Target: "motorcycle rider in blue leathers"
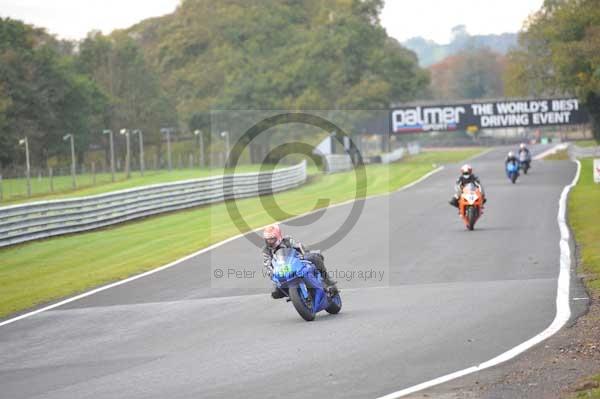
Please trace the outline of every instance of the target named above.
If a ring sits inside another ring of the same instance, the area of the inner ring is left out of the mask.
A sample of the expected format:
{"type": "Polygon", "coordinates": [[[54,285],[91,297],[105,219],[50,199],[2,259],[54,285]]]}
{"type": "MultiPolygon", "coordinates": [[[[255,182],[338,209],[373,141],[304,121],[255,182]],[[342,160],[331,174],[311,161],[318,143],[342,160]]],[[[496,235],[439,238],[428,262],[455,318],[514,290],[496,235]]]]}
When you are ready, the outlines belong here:
{"type": "MultiPolygon", "coordinates": [[[[327,288],[331,295],[335,295],[338,291],[336,286],[336,282],[331,279],[324,264],[324,258],[322,254],[308,251],[300,242],[288,236],[284,237],[279,224],[274,224],[265,228],[263,235],[266,244],[262,251],[264,267],[271,273],[272,271],[272,260],[276,251],[281,248],[293,248],[304,259],[312,263],[319,271],[327,288]]],[[[276,286],[270,295],[275,299],[279,299],[285,296],[276,286]]]]}
{"type": "Polygon", "coordinates": [[[508,171],[507,167],[509,163],[514,163],[517,167],[517,171],[519,166],[519,161],[517,157],[513,151],[510,151],[505,159],[505,170],[508,177],[510,177],[508,173],[508,171]]]}

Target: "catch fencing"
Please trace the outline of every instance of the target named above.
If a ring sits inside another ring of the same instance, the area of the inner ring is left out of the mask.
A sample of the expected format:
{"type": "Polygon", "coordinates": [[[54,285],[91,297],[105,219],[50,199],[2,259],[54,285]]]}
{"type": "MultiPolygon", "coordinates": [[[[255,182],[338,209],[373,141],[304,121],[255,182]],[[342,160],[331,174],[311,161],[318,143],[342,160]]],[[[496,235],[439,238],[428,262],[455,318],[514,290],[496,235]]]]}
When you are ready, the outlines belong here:
{"type": "Polygon", "coordinates": [[[86,197],[38,202],[4,207],[0,207],[0,247],[65,234],[90,230],[152,215],[228,200],[262,195],[294,188],[304,183],[307,178],[306,160],[292,167],[268,172],[236,174],[147,186],[86,197]]]}

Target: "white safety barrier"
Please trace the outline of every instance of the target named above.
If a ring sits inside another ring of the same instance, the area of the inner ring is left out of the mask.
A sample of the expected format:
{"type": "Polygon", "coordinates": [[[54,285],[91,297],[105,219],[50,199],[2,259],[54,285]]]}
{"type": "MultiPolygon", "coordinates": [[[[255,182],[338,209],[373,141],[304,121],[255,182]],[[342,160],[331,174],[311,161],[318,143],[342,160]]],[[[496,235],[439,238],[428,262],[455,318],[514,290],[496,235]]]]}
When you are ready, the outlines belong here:
{"type": "Polygon", "coordinates": [[[420,153],[421,151],[421,147],[419,143],[418,142],[414,142],[412,143],[408,143],[407,146],[408,153],[411,155],[416,155],[420,153]]]}
{"type": "Polygon", "coordinates": [[[329,154],[323,156],[325,163],[325,173],[333,173],[351,170],[353,166],[352,160],[348,154],[329,154]]]}
{"type": "Polygon", "coordinates": [[[399,160],[402,159],[405,154],[405,149],[403,148],[399,148],[390,153],[385,153],[380,155],[381,161],[384,164],[388,164],[399,160]]]}
{"type": "Polygon", "coordinates": [[[306,160],[299,164],[291,167],[270,172],[236,174],[147,186],[86,197],[38,202],[4,207],[0,207],[0,247],[42,238],[94,229],[156,214],[237,198],[250,197],[289,189],[305,183],[307,177],[306,160]]]}

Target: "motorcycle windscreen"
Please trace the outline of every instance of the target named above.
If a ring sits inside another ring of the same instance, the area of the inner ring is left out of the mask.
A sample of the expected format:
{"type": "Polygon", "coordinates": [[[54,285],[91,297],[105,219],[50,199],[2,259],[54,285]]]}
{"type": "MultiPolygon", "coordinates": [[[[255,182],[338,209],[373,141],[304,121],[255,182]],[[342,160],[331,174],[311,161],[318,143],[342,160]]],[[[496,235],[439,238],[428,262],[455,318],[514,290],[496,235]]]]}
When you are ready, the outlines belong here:
{"type": "Polygon", "coordinates": [[[468,183],[463,189],[462,197],[466,200],[469,205],[473,205],[475,202],[479,197],[478,192],[477,193],[478,188],[476,184],[472,183],[468,183]]]}
{"type": "Polygon", "coordinates": [[[280,279],[285,279],[293,277],[296,273],[302,266],[302,264],[298,258],[296,251],[292,248],[281,248],[276,251],[273,258],[274,274],[280,279]]]}
{"type": "Polygon", "coordinates": [[[463,189],[463,192],[473,192],[477,190],[478,188],[476,184],[474,183],[469,183],[465,185],[463,189]]]}

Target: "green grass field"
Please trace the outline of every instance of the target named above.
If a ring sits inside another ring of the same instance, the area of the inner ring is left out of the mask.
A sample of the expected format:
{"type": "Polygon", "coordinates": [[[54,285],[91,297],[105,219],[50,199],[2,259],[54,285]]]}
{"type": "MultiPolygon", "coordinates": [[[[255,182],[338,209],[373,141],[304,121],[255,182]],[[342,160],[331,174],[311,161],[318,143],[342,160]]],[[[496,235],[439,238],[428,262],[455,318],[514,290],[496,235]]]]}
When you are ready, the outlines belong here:
{"type": "Polygon", "coordinates": [[[598,141],[594,140],[583,140],[579,141],[575,141],[572,143],[580,147],[592,147],[599,146],[600,144],[598,141]]]}
{"type": "Polygon", "coordinates": [[[600,375],[596,375],[598,376],[593,377],[588,380],[591,386],[596,386],[599,388],[586,389],[578,392],[571,398],[578,399],[600,399],[600,375]]]}
{"type": "MultiPolygon", "coordinates": [[[[47,302],[71,295],[160,266],[239,233],[227,212],[226,205],[222,203],[142,220],[92,232],[56,238],[0,249],[0,290],[2,294],[0,305],[0,317],[47,302]]],[[[408,158],[402,162],[389,165],[373,165],[366,167],[367,177],[367,195],[381,194],[396,190],[420,177],[434,169],[434,164],[457,162],[477,154],[482,149],[469,149],[462,151],[427,153],[408,158]]],[[[277,204],[281,204],[283,213],[300,214],[313,210],[317,198],[327,198],[332,204],[354,198],[355,172],[328,175],[313,175],[310,183],[296,189],[274,195],[277,204]]],[[[259,197],[237,201],[237,205],[246,222],[254,229],[284,217],[281,211],[264,208],[259,197]],[[273,217],[269,216],[267,210],[273,211],[273,217]]]]}
{"type": "Polygon", "coordinates": [[[574,232],[575,239],[579,248],[581,270],[586,276],[587,285],[596,292],[600,292],[600,184],[593,183],[593,159],[581,159],[581,175],[578,183],[571,193],[569,200],[569,223],[574,232]]]}
{"type": "MultiPolygon", "coordinates": [[[[71,176],[59,176],[53,178],[54,193],[50,193],[50,180],[47,176],[40,179],[36,177],[31,179],[32,191],[32,197],[27,199],[26,179],[6,179],[2,181],[3,200],[0,202],[0,206],[43,200],[64,198],[98,194],[152,184],[199,178],[223,174],[225,172],[223,168],[205,168],[201,169],[175,169],[171,172],[164,170],[154,170],[146,171],[143,177],[139,172],[132,172],[130,179],[126,179],[125,173],[116,173],[115,182],[111,182],[111,173],[97,174],[95,186],[92,174],[77,175],[77,182],[78,188],[73,191],[71,176]]],[[[252,172],[260,170],[260,165],[241,165],[236,168],[237,173],[252,172]]]]}
{"type": "MultiPolygon", "coordinates": [[[[585,276],[584,282],[596,297],[600,294],[600,185],[593,182],[593,159],[581,159],[581,173],[579,181],[570,194],[569,199],[569,223],[574,233],[574,237],[577,243],[579,259],[579,272],[585,276]]],[[[600,399],[600,388],[579,392],[573,397],[600,399]]],[[[600,383],[600,375],[596,375],[589,379],[600,383]]]]}
{"type": "Polygon", "coordinates": [[[570,159],[569,156],[568,150],[564,149],[566,150],[560,150],[554,153],[545,157],[544,156],[544,160],[566,160],[570,159]]]}

